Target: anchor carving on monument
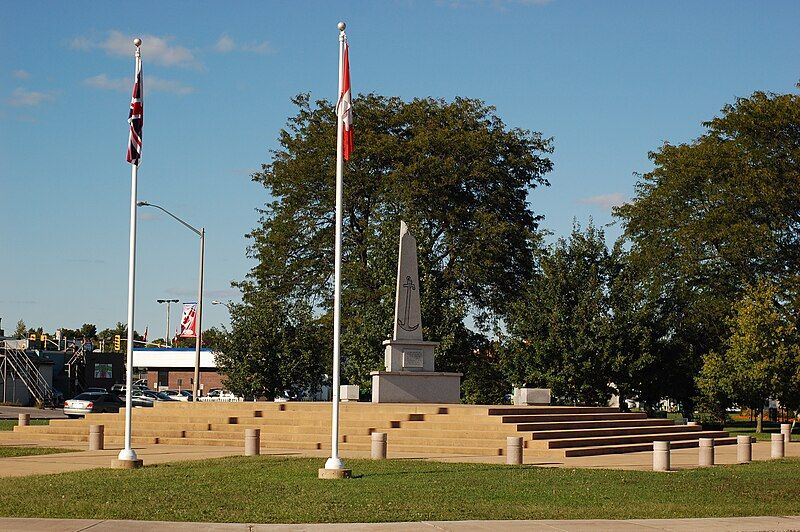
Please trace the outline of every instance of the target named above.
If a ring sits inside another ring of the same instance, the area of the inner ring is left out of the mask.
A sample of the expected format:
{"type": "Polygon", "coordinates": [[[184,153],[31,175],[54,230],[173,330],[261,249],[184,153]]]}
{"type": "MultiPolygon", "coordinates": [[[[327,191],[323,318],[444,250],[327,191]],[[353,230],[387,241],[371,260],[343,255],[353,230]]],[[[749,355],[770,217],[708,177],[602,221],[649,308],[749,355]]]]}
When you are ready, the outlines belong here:
{"type": "Polygon", "coordinates": [[[410,332],[415,330],[419,327],[419,323],[411,327],[408,325],[411,305],[411,292],[416,289],[411,276],[407,274],[405,284],[401,285],[406,289],[406,297],[404,313],[404,320],[397,319],[399,326],[403,329],[410,332]]]}

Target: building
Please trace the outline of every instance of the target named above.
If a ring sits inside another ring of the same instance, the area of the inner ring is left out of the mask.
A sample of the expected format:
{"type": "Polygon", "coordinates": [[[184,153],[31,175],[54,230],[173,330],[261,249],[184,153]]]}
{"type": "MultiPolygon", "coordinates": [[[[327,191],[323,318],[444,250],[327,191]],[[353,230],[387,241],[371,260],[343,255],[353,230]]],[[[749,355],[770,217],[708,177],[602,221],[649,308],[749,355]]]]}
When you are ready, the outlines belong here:
{"type": "MultiPolygon", "coordinates": [[[[136,348],[133,352],[133,358],[134,374],[147,380],[148,386],[153,389],[193,389],[196,348],[136,348]]],[[[210,389],[223,387],[222,382],[222,376],[217,370],[214,353],[209,349],[201,349],[200,355],[199,388],[201,395],[207,394],[210,389]]]]}

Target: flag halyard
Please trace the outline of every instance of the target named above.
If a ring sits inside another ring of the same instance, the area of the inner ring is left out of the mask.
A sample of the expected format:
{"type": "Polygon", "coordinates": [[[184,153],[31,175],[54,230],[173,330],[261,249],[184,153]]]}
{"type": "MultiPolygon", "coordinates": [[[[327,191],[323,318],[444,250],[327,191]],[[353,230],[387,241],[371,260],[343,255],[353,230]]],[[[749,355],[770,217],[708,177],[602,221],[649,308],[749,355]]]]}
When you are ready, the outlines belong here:
{"type": "Polygon", "coordinates": [[[127,162],[132,164],[138,166],[141,160],[142,144],[143,112],[143,92],[141,59],[137,57],[136,66],[136,77],[134,82],[130,107],[128,121],[130,129],[127,153],[127,162]]]}

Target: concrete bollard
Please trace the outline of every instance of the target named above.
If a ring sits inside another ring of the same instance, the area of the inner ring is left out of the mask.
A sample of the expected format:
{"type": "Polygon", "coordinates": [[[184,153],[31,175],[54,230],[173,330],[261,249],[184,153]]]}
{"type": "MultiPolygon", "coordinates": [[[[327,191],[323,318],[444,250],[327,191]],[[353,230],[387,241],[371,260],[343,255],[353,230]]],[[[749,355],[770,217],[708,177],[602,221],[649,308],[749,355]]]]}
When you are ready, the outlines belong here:
{"type": "Polygon", "coordinates": [[[251,429],[245,429],[245,456],[254,456],[260,454],[260,429],[251,429]]]}
{"type": "Polygon", "coordinates": [[[18,415],[18,426],[28,426],[30,423],[30,414],[26,413],[21,413],[19,414],[18,415]]]}
{"type": "Polygon", "coordinates": [[[88,450],[104,450],[104,425],[90,425],[89,430],[89,435],[88,450]]]}
{"type": "Polygon", "coordinates": [[[387,458],[387,433],[377,432],[373,432],[371,435],[371,458],[374,460],[381,460],[387,458]]]}
{"type": "Polygon", "coordinates": [[[670,441],[653,441],[653,471],[670,471],[670,441]]]}
{"type": "Polygon", "coordinates": [[[784,434],[771,434],[771,459],[783,458],[785,450],[784,439],[784,434]]]}
{"type": "Polygon", "coordinates": [[[714,438],[699,438],[699,466],[713,466],[715,463],[715,445],[714,438]]]}
{"type": "Polygon", "coordinates": [[[789,444],[791,441],[791,424],[785,423],[787,424],[781,424],[780,428],[781,430],[781,434],[783,435],[785,444],[789,444]]]}
{"type": "Polygon", "coordinates": [[[742,464],[751,462],[752,457],[752,446],[751,437],[747,435],[738,435],[737,438],[737,463],[742,464]]]}
{"type": "Polygon", "coordinates": [[[523,437],[507,437],[507,442],[506,463],[512,465],[521,465],[523,462],[523,437]]]}

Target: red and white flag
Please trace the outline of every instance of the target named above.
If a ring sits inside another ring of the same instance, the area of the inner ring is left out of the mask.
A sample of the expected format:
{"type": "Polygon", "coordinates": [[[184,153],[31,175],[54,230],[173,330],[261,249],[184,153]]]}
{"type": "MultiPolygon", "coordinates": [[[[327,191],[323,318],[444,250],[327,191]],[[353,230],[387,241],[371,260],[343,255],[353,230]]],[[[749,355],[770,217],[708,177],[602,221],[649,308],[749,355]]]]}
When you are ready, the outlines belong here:
{"type": "Polygon", "coordinates": [[[147,342],[148,337],[148,333],[149,327],[148,325],[145,330],[142,338],[144,342],[147,342]]]}
{"type": "Polygon", "coordinates": [[[349,68],[349,46],[345,37],[344,44],[342,67],[342,89],[337,106],[337,115],[342,118],[343,138],[343,158],[348,161],[353,150],[353,130],[352,107],[352,101],[349,68]]]}
{"type": "Polygon", "coordinates": [[[142,144],[143,110],[143,98],[142,69],[141,60],[138,56],[136,59],[136,78],[134,81],[128,121],[130,128],[127,156],[127,162],[132,164],[138,166],[141,158],[142,144]]]}
{"type": "Polygon", "coordinates": [[[181,321],[179,337],[184,338],[194,338],[197,336],[196,323],[196,303],[184,303],[181,321]]]}

